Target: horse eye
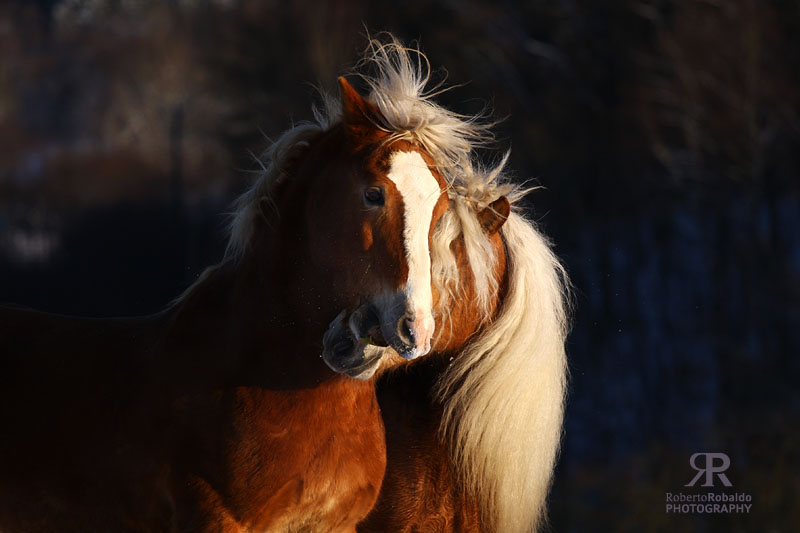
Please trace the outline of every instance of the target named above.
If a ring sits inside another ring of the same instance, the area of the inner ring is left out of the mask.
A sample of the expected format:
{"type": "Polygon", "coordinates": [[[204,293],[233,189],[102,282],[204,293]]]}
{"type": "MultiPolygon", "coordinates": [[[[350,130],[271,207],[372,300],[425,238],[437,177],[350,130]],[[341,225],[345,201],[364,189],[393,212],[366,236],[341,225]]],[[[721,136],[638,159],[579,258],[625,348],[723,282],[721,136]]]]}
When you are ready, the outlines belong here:
{"type": "Polygon", "coordinates": [[[379,187],[369,187],[364,190],[364,198],[367,204],[373,206],[384,206],[385,200],[383,188],[379,187]]]}

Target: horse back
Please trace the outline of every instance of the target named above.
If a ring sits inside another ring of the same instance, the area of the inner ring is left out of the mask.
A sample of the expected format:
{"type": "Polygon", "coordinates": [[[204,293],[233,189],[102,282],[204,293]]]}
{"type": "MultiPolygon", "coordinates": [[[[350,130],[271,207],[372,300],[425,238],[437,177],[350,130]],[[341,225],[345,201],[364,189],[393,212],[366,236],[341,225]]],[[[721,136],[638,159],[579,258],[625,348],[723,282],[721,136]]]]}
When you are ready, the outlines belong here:
{"type": "Polygon", "coordinates": [[[84,386],[91,388],[99,386],[103,383],[116,382],[133,379],[146,366],[156,351],[156,331],[154,318],[112,319],[97,319],[65,316],[12,307],[0,307],[0,394],[11,389],[37,390],[46,387],[67,387],[74,390],[84,386]]]}

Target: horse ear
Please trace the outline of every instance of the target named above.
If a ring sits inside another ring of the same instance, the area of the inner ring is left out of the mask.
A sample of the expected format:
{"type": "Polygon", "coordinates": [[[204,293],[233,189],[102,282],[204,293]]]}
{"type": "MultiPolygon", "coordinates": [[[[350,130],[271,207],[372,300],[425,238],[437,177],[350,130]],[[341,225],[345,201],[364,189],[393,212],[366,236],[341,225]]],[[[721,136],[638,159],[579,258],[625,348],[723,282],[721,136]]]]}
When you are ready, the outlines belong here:
{"type": "Polygon", "coordinates": [[[350,137],[357,142],[364,142],[378,130],[376,126],[377,118],[380,114],[379,110],[360,95],[343,76],[338,78],[341,94],[343,121],[350,137]]]}
{"type": "Polygon", "coordinates": [[[507,220],[510,213],[510,203],[505,196],[501,196],[478,213],[478,220],[488,235],[491,235],[497,232],[507,220]]]}

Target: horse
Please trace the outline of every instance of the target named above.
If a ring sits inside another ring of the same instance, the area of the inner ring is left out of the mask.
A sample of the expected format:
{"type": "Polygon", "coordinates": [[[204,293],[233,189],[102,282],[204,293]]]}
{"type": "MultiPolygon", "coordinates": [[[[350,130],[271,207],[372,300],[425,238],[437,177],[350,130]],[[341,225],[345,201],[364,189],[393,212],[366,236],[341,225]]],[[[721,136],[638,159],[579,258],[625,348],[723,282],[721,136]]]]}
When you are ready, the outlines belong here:
{"type": "Polygon", "coordinates": [[[491,122],[480,123],[479,117],[459,117],[435,104],[430,97],[438,88],[426,92],[431,70],[420,51],[405,49],[395,40],[387,45],[373,44],[382,74],[370,83],[379,95],[383,86],[392,86],[393,101],[377,99],[384,115],[397,117],[390,129],[407,132],[438,158],[434,162],[445,171],[450,205],[435,228],[431,245],[437,333],[431,353],[406,365],[393,367],[377,377],[377,396],[386,430],[387,470],[375,509],[356,528],[360,533],[397,532],[531,532],[546,522],[546,502],[561,438],[566,381],[565,339],[568,330],[569,280],[547,240],[516,206],[527,191],[508,182],[503,175],[508,153],[493,167],[482,166],[474,155],[474,148],[486,139],[491,122]],[[400,100],[405,113],[390,113],[400,100]],[[424,58],[414,63],[408,55],[424,58]]]}
{"type": "MultiPolygon", "coordinates": [[[[433,302],[441,297],[434,281],[431,248],[434,232],[451,205],[448,183],[439,164],[443,157],[406,130],[388,128],[404,111],[403,102],[392,107],[393,86],[376,87],[367,100],[340,77],[340,104],[327,99],[325,113],[284,133],[263,156],[264,172],[237,202],[223,261],[207,270],[173,304],[160,313],[138,318],[86,319],[13,308],[0,308],[0,531],[352,531],[374,506],[385,471],[387,445],[373,376],[426,355],[438,336],[433,302]]],[[[479,217],[488,228],[499,223],[504,214],[487,206],[479,217]]]]}

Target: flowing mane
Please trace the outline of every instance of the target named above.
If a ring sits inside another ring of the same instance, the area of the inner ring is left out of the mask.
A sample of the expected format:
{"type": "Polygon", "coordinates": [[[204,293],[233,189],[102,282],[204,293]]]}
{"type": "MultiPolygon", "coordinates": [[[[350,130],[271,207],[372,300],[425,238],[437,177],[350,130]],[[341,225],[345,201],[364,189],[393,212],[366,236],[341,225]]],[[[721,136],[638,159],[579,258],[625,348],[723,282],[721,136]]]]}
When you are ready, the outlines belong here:
{"type": "MultiPolygon", "coordinates": [[[[508,182],[503,173],[508,153],[495,166],[483,166],[474,151],[490,140],[492,123],[480,116],[470,117],[458,115],[437,105],[432,98],[444,90],[439,84],[429,89],[430,67],[422,52],[404,47],[390,35],[387,43],[371,39],[364,59],[357,66],[357,73],[371,90],[366,99],[381,111],[376,126],[390,133],[390,140],[405,139],[419,144],[428,152],[447,183],[451,205],[435,229],[431,248],[433,282],[442,295],[437,311],[447,317],[448,302],[458,297],[459,271],[451,244],[461,237],[472,273],[478,307],[484,311],[485,326],[481,334],[465,347],[440,378],[436,394],[445,409],[440,431],[450,444],[451,454],[464,482],[481,503],[486,518],[496,531],[531,531],[544,520],[544,506],[561,437],[566,375],[564,341],[567,330],[566,304],[567,278],[547,241],[513,204],[527,192],[508,182]],[[500,314],[491,321],[488,310],[499,285],[494,276],[497,257],[475,214],[501,196],[507,196],[514,210],[501,230],[508,251],[508,288],[500,314]]],[[[263,172],[251,188],[239,198],[226,255],[237,257],[247,248],[256,217],[263,216],[262,203],[269,204],[272,185],[280,180],[295,151],[339,122],[339,106],[333,98],[323,94],[323,110],[314,110],[315,121],[297,125],[283,134],[265,153],[261,161],[263,172]]]]}
{"type": "Polygon", "coordinates": [[[480,335],[463,350],[441,378],[437,392],[444,406],[444,415],[441,428],[451,443],[455,463],[463,468],[462,474],[469,487],[479,494],[485,512],[497,531],[531,531],[545,518],[545,503],[560,442],[566,381],[566,360],[564,342],[567,330],[566,301],[566,275],[543,236],[519,214],[512,213],[502,230],[509,254],[509,285],[500,314],[480,335]]]}

